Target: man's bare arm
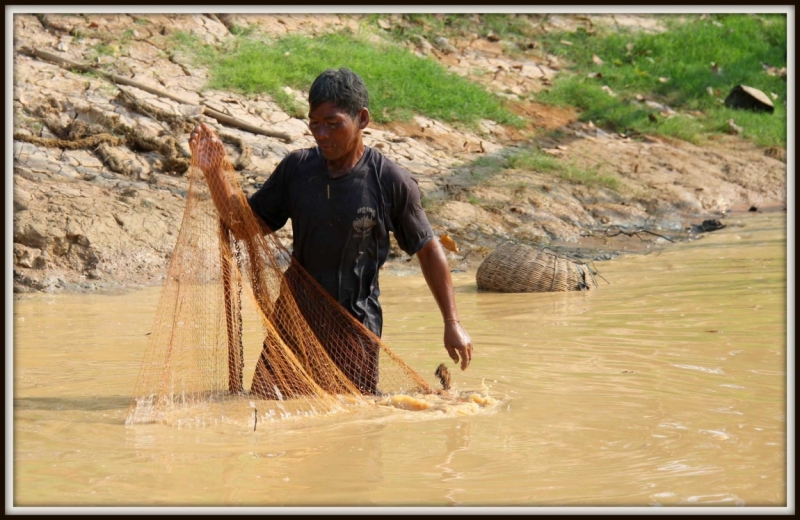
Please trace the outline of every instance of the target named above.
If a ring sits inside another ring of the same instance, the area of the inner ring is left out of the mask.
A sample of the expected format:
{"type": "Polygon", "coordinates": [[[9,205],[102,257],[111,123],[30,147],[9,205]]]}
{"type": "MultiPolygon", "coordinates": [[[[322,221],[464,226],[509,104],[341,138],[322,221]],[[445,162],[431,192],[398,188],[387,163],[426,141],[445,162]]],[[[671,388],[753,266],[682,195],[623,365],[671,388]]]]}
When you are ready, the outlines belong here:
{"type": "Polygon", "coordinates": [[[438,305],[444,321],[444,345],[453,362],[458,363],[460,358],[462,371],[466,369],[471,361],[473,348],[470,337],[460,324],[455,302],[455,299],[450,271],[444,251],[438,239],[434,238],[427,243],[417,254],[424,277],[438,305]]]}

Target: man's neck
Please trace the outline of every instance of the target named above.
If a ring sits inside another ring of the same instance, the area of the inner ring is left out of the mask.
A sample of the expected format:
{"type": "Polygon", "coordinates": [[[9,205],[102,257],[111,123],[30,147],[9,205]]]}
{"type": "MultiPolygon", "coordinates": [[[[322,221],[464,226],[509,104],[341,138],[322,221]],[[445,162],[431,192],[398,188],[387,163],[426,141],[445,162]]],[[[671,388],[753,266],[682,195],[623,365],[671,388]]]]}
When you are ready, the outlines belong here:
{"type": "Polygon", "coordinates": [[[332,178],[334,178],[342,176],[346,174],[359,162],[365,151],[365,147],[362,141],[360,139],[353,152],[339,159],[326,161],[327,168],[332,178]]]}

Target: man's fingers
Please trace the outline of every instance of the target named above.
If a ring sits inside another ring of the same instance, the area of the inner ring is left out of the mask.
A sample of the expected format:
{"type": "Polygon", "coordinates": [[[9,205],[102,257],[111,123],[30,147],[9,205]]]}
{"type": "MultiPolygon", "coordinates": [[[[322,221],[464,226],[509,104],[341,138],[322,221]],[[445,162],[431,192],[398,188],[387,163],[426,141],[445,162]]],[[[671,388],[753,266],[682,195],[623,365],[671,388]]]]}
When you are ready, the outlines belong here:
{"type": "Polygon", "coordinates": [[[190,142],[193,141],[197,142],[202,139],[209,138],[213,138],[217,136],[212,129],[205,123],[201,123],[196,125],[192,132],[190,136],[190,142]]]}
{"type": "Polygon", "coordinates": [[[452,347],[453,346],[446,345],[445,347],[450,357],[454,362],[454,363],[458,363],[459,359],[459,357],[456,348],[452,347]]]}
{"type": "Polygon", "coordinates": [[[469,349],[465,347],[466,348],[459,349],[461,354],[461,371],[466,370],[471,360],[471,353],[469,349]]]}

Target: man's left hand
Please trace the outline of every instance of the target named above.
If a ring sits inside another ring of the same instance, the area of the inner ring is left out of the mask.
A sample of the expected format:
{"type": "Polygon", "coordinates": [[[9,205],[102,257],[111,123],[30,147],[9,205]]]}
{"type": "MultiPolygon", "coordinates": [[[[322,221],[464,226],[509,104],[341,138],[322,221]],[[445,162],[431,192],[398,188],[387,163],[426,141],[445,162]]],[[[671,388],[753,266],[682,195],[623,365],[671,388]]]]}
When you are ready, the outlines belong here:
{"type": "Polygon", "coordinates": [[[446,350],[455,363],[461,362],[461,371],[465,370],[471,361],[473,349],[471,339],[458,321],[448,321],[445,323],[444,342],[446,350]]]}

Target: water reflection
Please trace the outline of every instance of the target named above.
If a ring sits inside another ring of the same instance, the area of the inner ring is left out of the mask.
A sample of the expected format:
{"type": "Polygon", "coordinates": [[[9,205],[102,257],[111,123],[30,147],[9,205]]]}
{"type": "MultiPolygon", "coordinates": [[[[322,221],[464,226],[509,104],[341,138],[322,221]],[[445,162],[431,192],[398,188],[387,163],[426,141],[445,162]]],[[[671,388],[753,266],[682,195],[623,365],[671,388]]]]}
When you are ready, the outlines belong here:
{"type": "Polygon", "coordinates": [[[447,491],[445,496],[448,505],[462,505],[456,498],[456,495],[467,491],[459,486],[459,481],[464,478],[459,471],[453,467],[454,459],[459,452],[463,452],[469,450],[471,437],[470,432],[472,423],[468,420],[459,420],[446,430],[446,452],[444,462],[435,466],[442,470],[442,481],[447,491]]]}

